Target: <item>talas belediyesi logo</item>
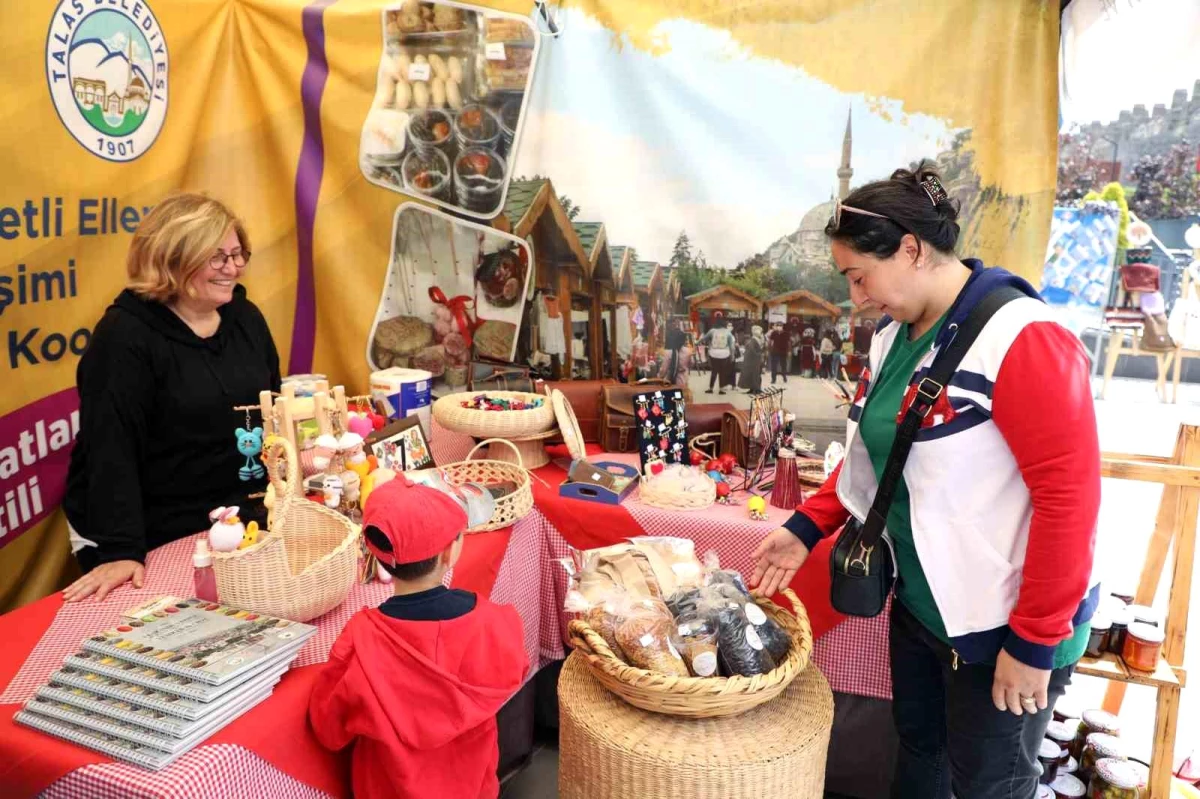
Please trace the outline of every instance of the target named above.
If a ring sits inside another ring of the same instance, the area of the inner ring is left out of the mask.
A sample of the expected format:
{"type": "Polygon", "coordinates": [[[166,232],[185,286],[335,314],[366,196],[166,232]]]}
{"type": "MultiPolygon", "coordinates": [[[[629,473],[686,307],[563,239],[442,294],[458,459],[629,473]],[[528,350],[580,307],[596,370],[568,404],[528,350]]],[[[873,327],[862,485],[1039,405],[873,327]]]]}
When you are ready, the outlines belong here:
{"type": "Polygon", "coordinates": [[[79,143],[94,154],[110,161],[125,162],[140,157],[155,143],[167,116],[169,79],[167,43],[157,18],[145,0],[60,0],[51,19],[46,45],[46,73],[52,101],[64,126],[79,143]]]}

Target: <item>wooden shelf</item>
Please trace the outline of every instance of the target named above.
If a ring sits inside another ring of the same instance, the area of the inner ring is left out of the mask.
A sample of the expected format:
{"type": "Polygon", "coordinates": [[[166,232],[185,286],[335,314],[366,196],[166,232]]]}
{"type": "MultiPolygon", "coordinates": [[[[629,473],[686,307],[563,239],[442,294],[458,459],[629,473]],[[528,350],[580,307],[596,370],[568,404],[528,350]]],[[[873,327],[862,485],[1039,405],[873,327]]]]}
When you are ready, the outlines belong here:
{"type": "Polygon", "coordinates": [[[1118,656],[1107,652],[1100,659],[1084,657],[1077,666],[1076,673],[1122,683],[1142,685],[1156,688],[1168,686],[1183,687],[1184,683],[1166,660],[1160,658],[1156,672],[1150,673],[1129,668],[1118,656]]]}

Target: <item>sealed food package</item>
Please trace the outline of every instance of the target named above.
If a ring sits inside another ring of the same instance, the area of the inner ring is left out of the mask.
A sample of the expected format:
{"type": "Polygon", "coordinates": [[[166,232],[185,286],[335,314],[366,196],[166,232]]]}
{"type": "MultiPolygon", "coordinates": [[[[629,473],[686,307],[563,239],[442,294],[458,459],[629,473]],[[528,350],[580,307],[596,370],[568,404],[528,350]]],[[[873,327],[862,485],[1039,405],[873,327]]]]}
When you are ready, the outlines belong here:
{"type": "Polygon", "coordinates": [[[672,614],[677,617],[698,613],[704,594],[703,589],[694,588],[689,590],[678,591],[667,598],[666,603],[672,614]]]}
{"type": "Polygon", "coordinates": [[[751,600],[743,605],[743,611],[747,619],[754,628],[765,647],[777,664],[782,663],[787,657],[792,643],[790,635],[773,619],[769,617],[761,607],[751,600]]]}
{"type": "Polygon", "coordinates": [[[675,624],[665,605],[659,604],[657,608],[647,607],[644,602],[631,606],[617,628],[616,638],[630,665],[650,671],[670,676],[690,676],[688,669],[672,639],[675,633],[675,624]]]}
{"type": "Polygon", "coordinates": [[[700,587],[703,577],[703,571],[695,555],[694,542],[688,539],[673,537],[656,537],[645,536],[630,539],[630,543],[647,558],[664,596],[669,596],[677,591],[700,587]]]}
{"type": "Polygon", "coordinates": [[[676,630],[679,641],[679,648],[687,665],[693,676],[700,677],[711,677],[717,674],[718,664],[717,623],[703,614],[693,612],[678,616],[676,630]]]}
{"type": "Polygon", "coordinates": [[[759,635],[757,630],[747,617],[741,605],[726,600],[715,612],[715,618],[718,628],[718,660],[722,676],[753,676],[770,672],[778,665],[759,635]]]}

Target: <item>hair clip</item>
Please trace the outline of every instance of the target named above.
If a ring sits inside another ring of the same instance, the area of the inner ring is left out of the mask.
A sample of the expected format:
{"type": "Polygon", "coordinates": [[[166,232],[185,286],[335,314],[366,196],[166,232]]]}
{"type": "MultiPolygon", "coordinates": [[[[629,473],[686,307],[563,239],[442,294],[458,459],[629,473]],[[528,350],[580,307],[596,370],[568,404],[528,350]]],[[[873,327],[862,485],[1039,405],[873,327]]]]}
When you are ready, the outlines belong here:
{"type": "Polygon", "coordinates": [[[935,207],[948,198],[948,195],[939,179],[935,175],[930,175],[919,182],[921,186],[929,197],[935,207]]]}

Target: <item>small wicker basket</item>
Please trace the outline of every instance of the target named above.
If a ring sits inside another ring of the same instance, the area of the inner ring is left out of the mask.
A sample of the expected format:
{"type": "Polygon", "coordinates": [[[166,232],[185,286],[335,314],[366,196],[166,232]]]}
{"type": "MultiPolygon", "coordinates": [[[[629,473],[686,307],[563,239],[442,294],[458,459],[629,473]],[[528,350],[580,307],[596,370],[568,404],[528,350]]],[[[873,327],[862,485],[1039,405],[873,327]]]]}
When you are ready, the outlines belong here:
{"type": "Polygon", "coordinates": [[[765,598],[755,598],[760,607],[786,630],[792,638],[792,647],[785,661],[767,674],[750,677],[676,677],[648,671],[628,665],[616,657],[600,635],[583,619],[570,621],[570,643],[582,655],[596,679],[608,689],[636,707],[662,714],[695,718],[708,718],[737,715],[779,696],[795,678],[808,667],[813,647],[811,629],[804,606],[790,589],[784,589],[782,593],[794,607],[794,615],[765,598]]]}
{"type": "Polygon", "coordinates": [[[656,486],[656,480],[643,478],[638,487],[640,501],[644,504],[663,509],[682,511],[697,511],[704,510],[712,506],[716,500],[716,482],[706,475],[702,478],[708,482],[705,491],[686,492],[665,490],[656,486]]]}
{"type": "Polygon", "coordinates": [[[487,532],[510,526],[530,512],[533,506],[533,500],[530,473],[524,468],[519,451],[513,443],[500,439],[486,439],[472,448],[463,461],[452,463],[440,468],[444,477],[450,484],[459,485],[475,482],[485,485],[512,481],[518,486],[512,493],[496,499],[492,517],[487,523],[466,529],[467,533],[487,532]],[[471,460],[472,456],[482,447],[490,444],[507,444],[516,452],[517,464],[493,460],[471,460]]]}
{"type": "Polygon", "coordinates": [[[537,394],[522,392],[489,391],[455,393],[438,399],[433,406],[433,416],[442,427],[478,438],[520,438],[548,431],[555,426],[554,411],[548,398],[537,394]],[[541,400],[542,406],[518,411],[488,411],[462,407],[462,402],[471,400],[481,392],[492,398],[532,402],[541,400]]]}
{"type": "Polygon", "coordinates": [[[296,494],[295,486],[298,479],[298,458],[290,442],[280,437],[272,437],[265,445],[268,468],[275,494],[274,525],[252,546],[243,550],[213,553],[213,567],[219,599],[224,604],[254,610],[294,621],[307,622],[339,606],[351,591],[357,577],[359,531],[345,516],[296,494]],[[286,472],[286,478],[281,480],[280,471],[286,472]]]}

